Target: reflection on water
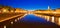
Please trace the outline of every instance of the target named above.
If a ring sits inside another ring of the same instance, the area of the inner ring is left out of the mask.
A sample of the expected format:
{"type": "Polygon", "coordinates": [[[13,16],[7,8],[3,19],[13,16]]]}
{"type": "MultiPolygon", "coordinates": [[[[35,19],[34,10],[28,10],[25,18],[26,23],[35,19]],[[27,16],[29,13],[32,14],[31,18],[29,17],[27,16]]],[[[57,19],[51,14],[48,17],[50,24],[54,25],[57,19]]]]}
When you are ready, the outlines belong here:
{"type": "MultiPolygon", "coordinates": [[[[6,28],[60,28],[59,26],[46,20],[43,18],[35,16],[35,15],[30,14],[28,15],[27,15],[21,19],[17,18],[17,21],[15,18],[13,21],[13,19],[10,21],[3,22],[3,24],[0,24],[2,27],[3,28],[3,27],[6,28]],[[4,23],[5,23],[5,24],[4,25],[4,23]]],[[[49,20],[49,19],[48,18],[48,20],[49,20]]],[[[60,20],[60,19],[59,18],[59,20],[60,20]]]]}
{"type": "Polygon", "coordinates": [[[35,16],[32,14],[28,14],[30,15],[26,15],[23,19],[22,17],[21,21],[30,22],[41,22],[46,23],[47,21],[42,18],[35,16]]]}
{"type": "Polygon", "coordinates": [[[52,21],[54,24],[54,16],[52,16],[52,21]]]}
{"type": "Polygon", "coordinates": [[[59,21],[58,25],[60,25],[60,18],[59,16],[59,21]]]}
{"type": "MultiPolygon", "coordinates": [[[[22,22],[22,24],[26,25],[27,23],[27,26],[39,27],[42,28],[40,27],[44,28],[46,27],[47,28],[59,28],[56,26],[59,26],[46,20],[44,18],[38,17],[32,14],[28,14],[30,15],[27,15],[18,21],[21,22],[22,22]]],[[[48,19],[49,21],[49,16],[48,19]]]]}

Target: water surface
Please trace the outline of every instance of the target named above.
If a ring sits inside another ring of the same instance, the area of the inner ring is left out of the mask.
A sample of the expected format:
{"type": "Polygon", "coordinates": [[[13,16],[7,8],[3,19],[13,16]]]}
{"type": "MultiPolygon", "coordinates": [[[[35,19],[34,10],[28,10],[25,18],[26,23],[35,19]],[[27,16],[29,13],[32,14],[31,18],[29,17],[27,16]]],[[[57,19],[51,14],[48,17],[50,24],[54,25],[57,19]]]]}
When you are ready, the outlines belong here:
{"type": "Polygon", "coordinates": [[[44,18],[38,17],[32,14],[28,14],[30,15],[27,15],[18,21],[19,23],[20,21],[20,26],[22,27],[26,27],[30,28],[28,27],[33,28],[31,27],[36,28],[59,28],[59,26],[55,24],[48,21],[44,20],[44,18]]]}

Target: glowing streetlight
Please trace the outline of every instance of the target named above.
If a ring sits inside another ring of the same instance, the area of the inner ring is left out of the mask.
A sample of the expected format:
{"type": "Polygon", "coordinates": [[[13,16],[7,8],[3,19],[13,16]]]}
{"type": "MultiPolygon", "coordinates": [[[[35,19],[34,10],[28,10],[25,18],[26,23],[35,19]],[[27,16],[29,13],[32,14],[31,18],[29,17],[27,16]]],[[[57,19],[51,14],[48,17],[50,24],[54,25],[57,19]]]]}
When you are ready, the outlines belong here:
{"type": "Polygon", "coordinates": [[[55,12],[54,12],[52,13],[57,13],[55,12]]]}
{"type": "Polygon", "coordinates": [[[17,19],[15,19],[15,22],[17,22],[17,19]]]}
{"type": "Polygon", "coordinates": [[[13,24],[13,22],[10,23],[13,24]]]}
{"type": "Polygon", "coordinates": [[[13,12],[12,10],[11,12],[13,12]]]}
{"type": "Polygon", "coordinates": [[[3,10],[3,12],[6,12],[6,10],[3,10]]]}
{"type": "Polygon", "coordinates": [[[20,19],[19,17],[18,20],[20,19]]]}

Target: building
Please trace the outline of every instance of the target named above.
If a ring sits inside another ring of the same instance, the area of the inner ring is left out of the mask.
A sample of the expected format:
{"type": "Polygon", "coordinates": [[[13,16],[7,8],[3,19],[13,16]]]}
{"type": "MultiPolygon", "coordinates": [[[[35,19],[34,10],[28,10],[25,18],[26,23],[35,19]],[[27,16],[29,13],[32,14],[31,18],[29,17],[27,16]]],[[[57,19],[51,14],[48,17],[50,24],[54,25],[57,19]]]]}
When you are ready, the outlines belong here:
{"type": "Polygon", "coordinates": [[[60,12],[60,8],[57,8],[56,11],[60,12]]]}
{"type": "Polygon", "coordinates": [[[0,8],[0,13],[2,13],[2,10],[1,12],[2,8],[0,8]]]}
{"type": "Polygon", "coordinates": [[[8,8],[0,8],[0,13],[7,13],[10,12],[6,9],[8,8]]]}

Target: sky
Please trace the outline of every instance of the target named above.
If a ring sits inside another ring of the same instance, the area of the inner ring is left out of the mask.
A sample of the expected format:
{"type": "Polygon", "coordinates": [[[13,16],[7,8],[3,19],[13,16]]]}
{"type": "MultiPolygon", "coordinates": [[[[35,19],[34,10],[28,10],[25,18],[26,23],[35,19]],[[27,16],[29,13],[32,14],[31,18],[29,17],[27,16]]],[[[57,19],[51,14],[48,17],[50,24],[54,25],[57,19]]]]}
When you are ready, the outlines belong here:
{"type": "Polygon", "coordinates": [[[51,9],[53,9],[60,8],[60,0],[0,0],[0,4],[11,6],[15,8],[22,8],[26,10],[35,10],[39,9],[46,10],[48,7],[49,5],[51,9]]]}

